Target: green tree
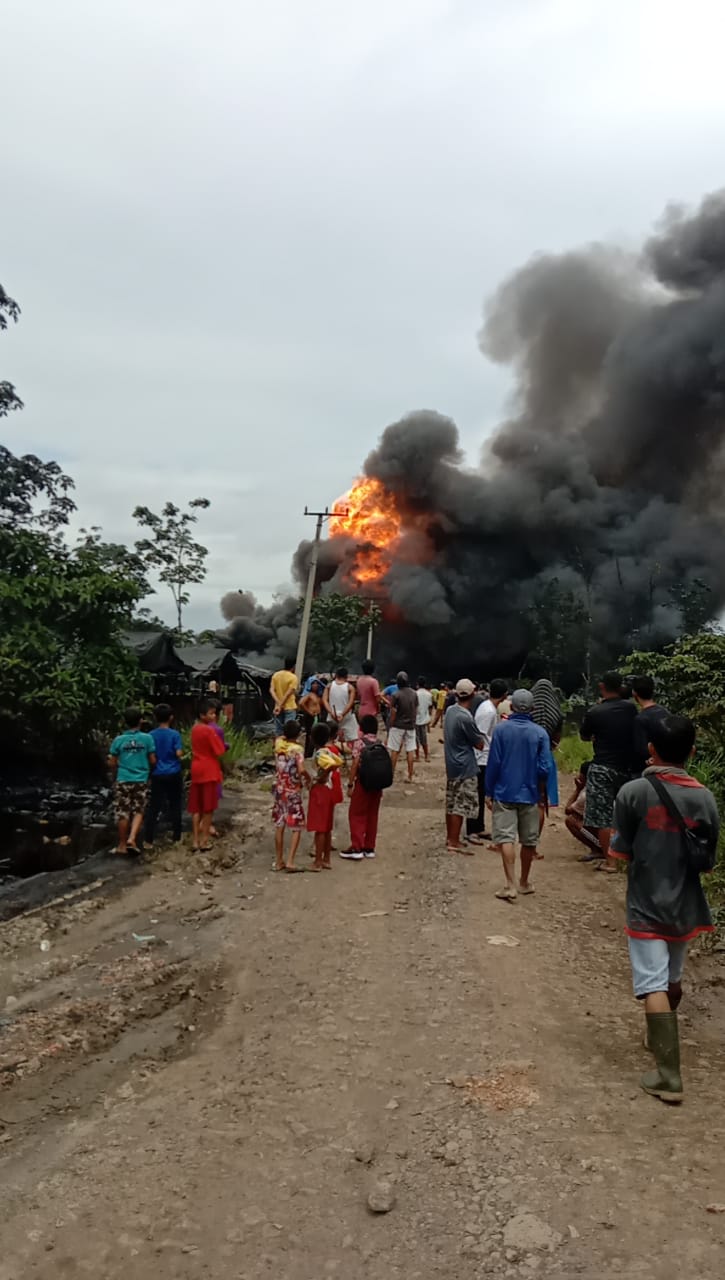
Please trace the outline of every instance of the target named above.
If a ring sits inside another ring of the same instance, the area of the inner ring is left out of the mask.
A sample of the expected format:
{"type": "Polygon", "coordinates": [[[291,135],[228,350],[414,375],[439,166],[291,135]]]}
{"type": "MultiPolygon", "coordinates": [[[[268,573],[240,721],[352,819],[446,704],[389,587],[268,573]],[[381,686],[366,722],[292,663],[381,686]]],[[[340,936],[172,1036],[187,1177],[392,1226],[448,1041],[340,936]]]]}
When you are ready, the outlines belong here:
{"type": "Polygon", "coordinates": [[[717,631],[705,630],[696,634],[684,636],[662,652],[635,651],[620,659],[622,669],[631,675],[650,675],[655,679],[657,687],[657,699],[673,711],[693,717],[708,743],[718,748],[725,748],[725,634],[717,631]]]}
{"type": "Polygon", "coordinates": [[[318,596],[313,600],[311,618],[311,646],[319,661],[334,669],[346,660],[351,642],[368,631],[369,626],[378,626],[382,616],[379,608],[369,601],[354,595],[328,594],[318,596]]]}
{"type": "Polygon", "coordinates": [[[61,524],[51,515],[54,485],[66,493],[70,485],[55,464],[43,464],[29,456],[17,459],[5,449],[2,456],[10,475],[21,476],[21,488],[0,491],[0,713],[17,719],[34,742],[47,741],[49,737],[87,739],[93,730],[109,727],[140,681],[137,665],[119,637],[145,587],[136,567],[114,547],[103,543],[98,533],[81,535],[75,546],[69,546],[63,536],[61,524]],[[47,503],[33,517],[23,485],[47,503]],[[52,467],[50,490],[44,486],[48,467],[52,467]]]}
{"type": "Polygon", "coordinates": [[[159,515],[147,507],[137,506],[132,515],[141,527],[149,530],[150,536],[136,541],[136,549],[148,568],[157,572],[161,582],[168,586],[171,591],[177,615],[177,633],[180,638],[183,633],[183,609],[189,602],[188,586],[203,582],[206,572],[205,562],[208,552],[206,547],[193,539],[193,527],[198,521],[197,511],[211,506],[207,498],[197,498],[189,502],[187,512],[168,501],[159,515]]]}

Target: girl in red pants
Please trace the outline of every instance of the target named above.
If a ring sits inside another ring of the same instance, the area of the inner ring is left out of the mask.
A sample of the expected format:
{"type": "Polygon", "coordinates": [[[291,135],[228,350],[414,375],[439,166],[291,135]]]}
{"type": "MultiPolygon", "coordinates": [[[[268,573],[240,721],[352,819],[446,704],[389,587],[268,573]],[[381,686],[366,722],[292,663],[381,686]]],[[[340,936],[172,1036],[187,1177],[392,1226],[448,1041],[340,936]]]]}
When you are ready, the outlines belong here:
{"type": "Polygon", "coordinates": [[[343,859],[359,861],[365,858],[374,858],[378,825],[379,810],[382,797],[382,789],[368,789],[363,786],[359,776],[362,753],[367,747],[374,747],[377,752],[380,748],[380,762],[375,763],[383,765],[386,777],[378,779],[385,785],[389,785],[387,778],[388,772],[392,782],[392,769],[386,749],[377,739],[378,726],[377,717],[370,715],[361,718],[359,738],[353,743],[353,756],[348,790],[351,794],[349,810],[350,838],[350,847],[339,854],[343,859]]]}

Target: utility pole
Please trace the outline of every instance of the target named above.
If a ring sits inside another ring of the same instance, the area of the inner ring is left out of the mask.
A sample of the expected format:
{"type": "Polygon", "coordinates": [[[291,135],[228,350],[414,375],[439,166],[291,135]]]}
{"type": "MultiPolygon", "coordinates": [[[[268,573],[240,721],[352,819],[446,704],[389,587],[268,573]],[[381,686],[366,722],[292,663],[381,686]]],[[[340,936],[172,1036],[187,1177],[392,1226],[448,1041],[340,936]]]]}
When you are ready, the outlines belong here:
{"type": "Polygon", "coordinates": [[[298,682],[301,686],[305,660],[312,604],[314,593],[321,535],[324,522],[332,516],[339,516],[345,514],[344,510],[336,508],[331,512],[327,507],[322,511],[309,511],[306,505],[304,512],[305,516],[316,517],[316,528],[312,548],[308,578],[299,638],[296,662],[296,674],[298,682]]]}

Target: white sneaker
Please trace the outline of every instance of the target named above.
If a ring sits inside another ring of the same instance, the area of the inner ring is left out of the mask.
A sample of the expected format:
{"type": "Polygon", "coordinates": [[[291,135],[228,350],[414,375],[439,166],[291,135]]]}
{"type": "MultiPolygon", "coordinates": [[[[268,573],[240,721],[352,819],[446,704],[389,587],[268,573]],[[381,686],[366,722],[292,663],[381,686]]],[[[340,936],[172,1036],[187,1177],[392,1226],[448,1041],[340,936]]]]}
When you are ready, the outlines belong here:
{"type": "Polygon", "coordinates": [[[350,849],[339,852],[339,856],[344,860],[351,860],[358,861],[363,860],[364,856],[363,852],[350,849]]]}
{"type": "Polygon", "coordinates": [[[362,856],[366,859],[373,859],[377,856],[375,850],[365,850],[362,856]]]}

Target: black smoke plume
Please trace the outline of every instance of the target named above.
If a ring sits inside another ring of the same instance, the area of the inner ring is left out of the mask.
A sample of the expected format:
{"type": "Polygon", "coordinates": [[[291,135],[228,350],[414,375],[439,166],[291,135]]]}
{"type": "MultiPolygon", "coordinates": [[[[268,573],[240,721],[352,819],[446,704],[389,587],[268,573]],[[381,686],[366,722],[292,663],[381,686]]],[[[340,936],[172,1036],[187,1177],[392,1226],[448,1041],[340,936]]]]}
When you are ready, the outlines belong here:
{"type": "MultiPolygon", "coordinates": [[[[600,245],[564,254],[538,256],[503,283],[487,307],[478,342],[485,357],[510,366],[516,383],[509,417],[485,445],[478,469],[463,466],[455,423],[434,411],[413,412],[386,428],[363,468],[395,493],[406,529],[382,587],[390,618],[379,638],[383,660],[403,656],[433,674],[518,669],[547,663],[540,618],[567,605],[571,635],[552,642],[567,679],[573,683],[588,664],[601,666],[628,649],[660,645],[720,610],[725,602],[725,529],[723,429],[725,425],[725,192],[708,197],[694,216],[673,207],[639,257],[600,245]]],[[[348,590],[355,546],[337,537],[324,544],[320,572],[326,589],[348,590]]],[[[294,559],[297,578],[304,581],[310,543],[302,543],[294,559]]]]}

